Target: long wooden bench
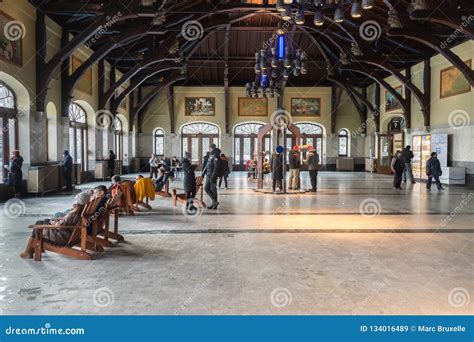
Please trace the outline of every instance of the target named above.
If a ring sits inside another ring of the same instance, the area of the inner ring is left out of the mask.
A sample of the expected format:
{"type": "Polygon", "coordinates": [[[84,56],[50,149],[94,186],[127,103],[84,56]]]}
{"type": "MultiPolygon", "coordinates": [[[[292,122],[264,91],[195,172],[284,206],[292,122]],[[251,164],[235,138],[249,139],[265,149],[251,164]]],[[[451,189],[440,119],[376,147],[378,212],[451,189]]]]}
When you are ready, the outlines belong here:
{"type": "MultiPolygon", "coordinates": [[[[206,206],[203,200],[203,190],[204,186],[203,183],[204,177],[202,176],[198,176],[195,178],[196,182],[196,194],[199,194],[199,199],[194,199],[195,203],[196,201],[198,205],[206,206]]],[[[172,192],[173,206],[177,206],[177,202],[183,203],[186,203],[186,194],[182,188],[174,188],[172,192]],[[184,192],[178,193],[178,190],[180,190],[184,192]]]]}

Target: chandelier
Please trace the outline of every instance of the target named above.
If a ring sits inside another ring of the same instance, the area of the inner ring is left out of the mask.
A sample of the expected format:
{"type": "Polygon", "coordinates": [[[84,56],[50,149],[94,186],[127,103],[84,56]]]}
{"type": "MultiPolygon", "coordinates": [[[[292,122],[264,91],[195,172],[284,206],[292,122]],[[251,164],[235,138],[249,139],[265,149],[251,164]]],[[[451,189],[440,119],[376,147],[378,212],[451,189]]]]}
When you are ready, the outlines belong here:
{"type": "Polygon", "coordinates": [[[280,32],[268,51],[268,49],[263,49],[255,53],[255,66],[254,70],[256,75],[255,80],[246,84],[246,97],[259,97],[260,91],[265,99],[268,93],[270,97],[280,96],[283,83],[292,75],[296,77],[307,74],[307,70],[306,53],[300,49],[294,49],[292,41],[287,39],[287,37],[284,33],[280,32]]]}
{"type": "MultiPolygon", "coordinates": [[[[360,18],[362,15],[362,10],[367,10],[373,8],[374,4],[374,0],[293,0],[277,0],[276,5],[276,10],[281,13],[282,19],[286,21],[290,21],[292,20],[298,25],[305,25],[305,11],[308,12],[314,13],[314,17],[313,22],[315,26],[320,26],[324,25],[325,17],[329,11],[333,12],[333,20],[338,23],[344,22],[344,13],[347,6],[351,8],[350,12],[352,18],[360,18]]],[[[416,2],[420,0],[412,0],[416,2]]]]}

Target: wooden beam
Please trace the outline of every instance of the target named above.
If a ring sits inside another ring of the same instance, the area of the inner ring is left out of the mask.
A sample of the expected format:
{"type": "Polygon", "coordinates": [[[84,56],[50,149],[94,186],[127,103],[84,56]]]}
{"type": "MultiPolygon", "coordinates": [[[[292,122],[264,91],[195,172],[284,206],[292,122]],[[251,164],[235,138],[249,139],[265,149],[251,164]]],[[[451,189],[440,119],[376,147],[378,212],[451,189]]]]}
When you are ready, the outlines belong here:
{"type": "Polygon", "coordinates": [[[474,39],[474,29],[470,23],[474,19],[472,10],[466,10],[458,9],[456,11],[436,8],[435,9],[423,10],[416,10],[410,13],[410,19],[417,21],[428,22],[440,24],[447,26],[455,30],[455,31],[451,33],[457,36],[462,35],[467,35],[470,39],[474,39]]]}
{"type": "MultiPolygon", "coordinates": [[[[72,92],[67,91],[67,82],[69,78],[70,58],[66,58],[63,62],[62,61],[60,74],[61,78],[61,117],[68,117],[68,112],[72,97],[72,92]]],[[[63,29],[61,39],[61,46],[67,45],[69,38],[69,32],[63,29]]]]}
{"type": "Polygon", "coordinates": [[[376,110],[373,112],[373,116],[375,125],[375,132],[378,133],[380,132],[380,124],[381,104],[381,88],[379,83],[376,83],[375,86],[374,98],[374,102],[376,110]]]}
{"type": "MultiPolygon", "coordinates": [[[[430,60],[428,59],[424,61],[423,78],[423,83],[424,93],[431,97],[431,71],[430,60]]],[[[427,107],[426,106],[423,112],[424,120],[424,124],[427,128],[430,126],[431,108],[431,103],[429,103],[427,107]]]]}
{"type": "Polygon", "coordinates": [[[337,110],[339,106],[342,95],[343,90],[342,87],[335,85],[332,86],[331,97],[331,134],[335,134],[336,132],[337,114],[337,110]]]}
{"type": "Polygon", "coordinates": [[[46,35],[45,14],[41,10],[37,9],[35,14],[37,14],[35,26],[35,40],[36,52],[35,56],[36,70],[36,94],[40,96],[36,96],[36,112],[45,112],[45,100],[47,89],[47,84],[45,84],[43,78],[40,71],[44,69],[46,62],[45,63],[46,53],[46,43],[47,39],[46,35]]]}
{"type": "Polygon", "coordinates": [[[169,114],[170,122],[170,130],[171,134],[176,133],[175,128],[175,120],[174,101],[174,89],[172,85],[167,86],[167,98],[169,114]]]}
{"type": "Polygon", "coordinates": [[[229,49],[230,33],[230,29],[231,25],[230,24],[226,26],[225,36],[224,55],[225,66],[224,69],[224,103],[225,125],[225,131],[228,135],[230,132],[230,125],[229,94],[229,80],[228,76],[229,72],[228,64],[229,60],[229,49]]]}

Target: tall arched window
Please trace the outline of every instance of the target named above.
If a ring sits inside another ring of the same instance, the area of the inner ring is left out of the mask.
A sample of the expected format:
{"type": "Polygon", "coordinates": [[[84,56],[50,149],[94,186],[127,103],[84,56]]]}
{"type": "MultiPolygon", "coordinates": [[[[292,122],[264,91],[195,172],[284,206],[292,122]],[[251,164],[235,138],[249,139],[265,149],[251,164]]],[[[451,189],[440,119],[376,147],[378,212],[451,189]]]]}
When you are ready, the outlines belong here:
{"type": "Polygon", "coordinates": [[[217,125],[210,123],[200,122],[198,123],[192,123],[184,125],[181,130],[182,138],[182,153],[187,152],[191,153],[192,158],[192,162],[202,165],[203,161],[203,156],[208,152],[210,144],[215,143],[218,147],[219,143],[219,129],[217,125]]]}
{"type": "Polygon", "coordinates": [[[7,171],[3,165],[7,165],[10,157],[11,151],[18,148],[18,128],[17,111],[16,98],[12,90],[4,83],[0,81],[0,128],[1,126],[0,135],[0,166],[3,176],[0,181],[3,182],[3,180],[7,175],[7,171]]]}
{"type": "Polygon", "coordinates": [[[349,156],[349,148],[348,131],[345,129],[341,129],[339,130],[338,149],[338,155],[341,157],[345,157],[349,156]]]}
{"type": "MultiPolygon", "coordinates": [[[[257,151],[258,146],[258,142],[257,138],[260,128],[264,126],[264,123],[252,122],[238,124],[234,129],[234,155],[233,162],[235,170],[240,171],[245,169],[245,165],[247,161],[253,159],[253,158],[257,151]]],[[[264,139],[264,151],[270,151],[270,134],[267,134],[264,139]]]]}
{"type": "MultiPolygon", "coordinates": [[[[317,124],[313,123],[294,123],[300,129],[301,137],[301,141],[297,142],[294,136],[288,130],[287,135],[287,147],[291,148],[292,146],[302,144],[300,145],[304,145],[313,146],[316,150],[320,157],[322,159],[323,143],[323,130],[321,126],[317,124]]],[[[304,152],[301,158],[306,158],[306,152],[304,152]]]]}
{"type": "Polygon", "coordinates": [[[87,119],[85,110],[82,107],[75,103],[71,103],[69,107],[69,117],[70,121],[69,124],[70,126],[69,131],[70,135],[69,140],[70,149],[69,151],[74,160],[74,163],[80,163],[83,172],[88,170],[87,147],[88,143],[87,130],[87,119]]]}
{"type": "Polygon", "coordinates": [[[115,144],[115,152],[118,160],[123,160],[123,126],[121,120],[117,117],[116,116],[114,124],[115,132],[114,130],[115,144]]]}
{"type": "Polygon", "coordinates": [[[154,142],[153,153],[157,155],[158,156],[163,157],[164,155],[164,148],[165,142],[164,144],[165,137],[165,133],[163,129],[161,128],[156,128],[154,132],[154,142]]]}

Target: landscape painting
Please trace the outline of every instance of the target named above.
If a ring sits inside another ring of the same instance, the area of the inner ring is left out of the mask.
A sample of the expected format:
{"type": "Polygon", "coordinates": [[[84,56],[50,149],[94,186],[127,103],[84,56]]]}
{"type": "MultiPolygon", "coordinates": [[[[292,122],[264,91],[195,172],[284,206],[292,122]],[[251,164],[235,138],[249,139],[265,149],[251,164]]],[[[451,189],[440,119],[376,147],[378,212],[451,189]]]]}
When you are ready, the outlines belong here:
{"type": "Polygon", "coordinates": [[[267,116],[268,100],[265,98],[255,98],[239,97],[238,102],[238,116],[267,116]]]}
{"type": "Polygon", "coordinates": [[[17,25],[13,24],[7,26],[8,23],[15,20],[11,17],[0,11],[0,23],[1,27],[0,34],[0,59],[17,65],[22,66],[22,44],[24,32],[22,27],[17,25]]]}
{"type": "Polygon", "coordinates": [[[185,116],[215,116],[215,97],[185,97],[185,116]]]}
{"type": "MultiPolygon", "coordinates": [[[[385,91],[385,112],[396,111],[394,110],[398,110],[402,109],[400,104],[397,100],[389,91],[385,91]]],[[[395,91],[400,94],[402,94],[402,86],[396,86],[398,87],[394,87],[395,91]]]]}
{"type": "Polygon", "coordinates": [[[319,117],[321,114],[321,98],[291,98],[291,114],[294,116],[308,116],[319,117]]]}
{"type": "MultiPolygon", "coordinates": [[[[470,92],[471,88],[469,83],[459,69],[453,66],[453,67],[446,68],[440,71],[440,98],[445,98],[465,93],[470,92]]],[[[468,67],[471,68],[471,59],[465,62],[468,67]]]]}

